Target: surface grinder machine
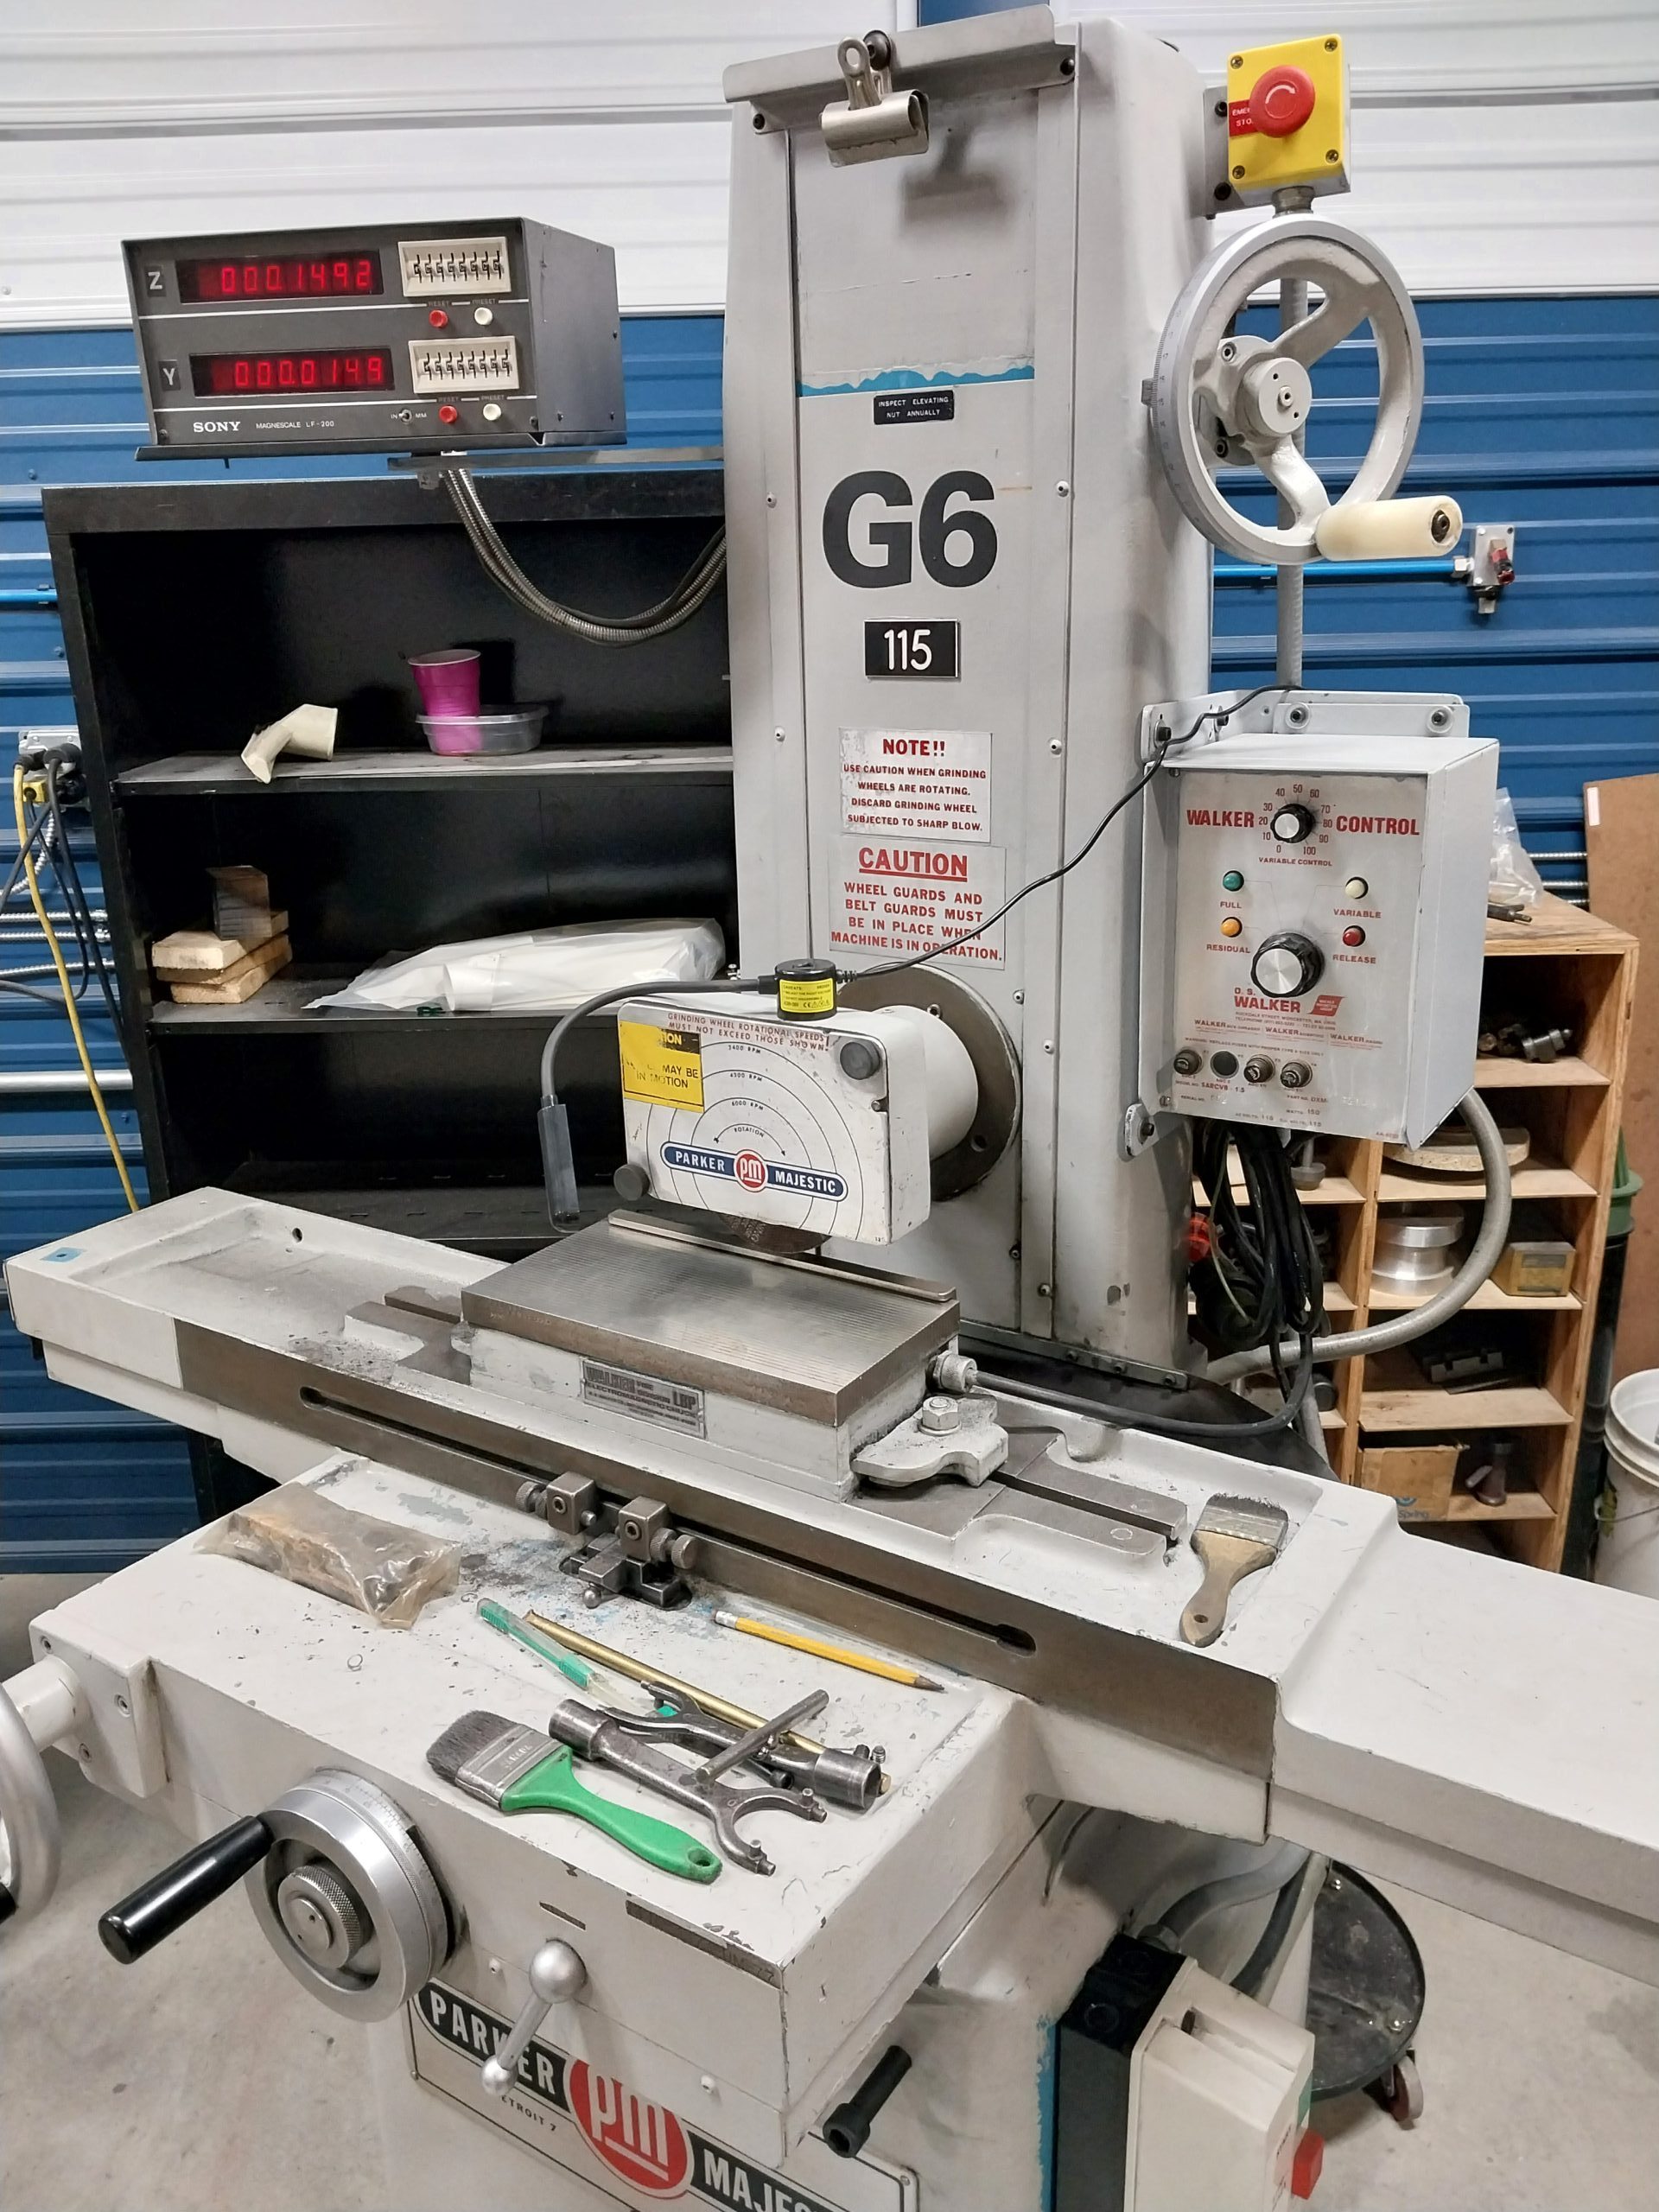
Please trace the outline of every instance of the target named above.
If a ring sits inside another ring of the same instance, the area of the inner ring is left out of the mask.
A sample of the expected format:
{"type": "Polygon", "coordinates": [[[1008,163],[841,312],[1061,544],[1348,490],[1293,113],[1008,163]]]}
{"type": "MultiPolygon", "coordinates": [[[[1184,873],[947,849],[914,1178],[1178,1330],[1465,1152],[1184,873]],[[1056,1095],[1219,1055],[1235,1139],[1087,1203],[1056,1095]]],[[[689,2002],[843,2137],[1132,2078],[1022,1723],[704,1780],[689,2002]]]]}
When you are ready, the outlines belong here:
{"type": "MultiPolygon", "coordinates": [[[[1397,499],[1422,406],[1422,346],[1408,294],[1382,254],[1315,209],[1347,175],[1344,58],[1334,37],[1236,55],[1219,85],[1143,35],[1030,8],[736,67],[725,408],[741,969],[702,988],[648,980],[585,1014],[615,1024],[627,1150],[616,1208],[511,1266],[224,1191],[202,1188],[12,1262],[13,1311],[65,1383],[186,1425],[281,1483],[301,1538],[258,1568],[191,1535],[45,1614],[0,1704],[0,1783],[13,1916],[48,1904],[59,1847],[44,1747],[181,1829],[193,1848],[100,1923],[127,1965],[240,1881],[283,1967],[359,2033],[383,2137],[353,2146],[399,2208],[701,2204],[788,2212],[1258,2212],[1308,2188],[1310,1915],[1332,1858],[1649,1979],[1659,1979],[1659,1638],[1649,1604],[1403,1534],[1391,1499],[1335,1481],[1319,1450],[1315,1376],[1358,1345],[1403,1340],[1466,1300],[1504,1236],[1504,1153],[1471,1088],[1495,760],[1456,696],[1325,692],[1301,683],[1290,589],[1279,683],[1242,693],[1209,690],[1211,544],[1278,568],[1448,544],[1462,524],[1448,499],[1397,499]],[[1282,1174],[1290,1136],[1420,1138],[1460,1104],[1488,1162],[1486,1221],[1453,1285],[1422,1311],[1333,1341],[1282,1174]],[[1262,1325],[1192,1343],[1186,1301],[1194,1160],[1245,1184],[1256,1227],[1262,1325]],[[1303,449],[1315,365],[1370,321],[1378,365],[1375,430],[1336,502],[1303,449]],[[340,1527],[453,1560],[410,1625],[393,1629],[337,1595],[340,1527]],[[1216,214],[1270,208],[1217,247],[1216,214]]],[[[571,1211],[555,1036],[541,1105],[554,1212],[571,1211]]]]}

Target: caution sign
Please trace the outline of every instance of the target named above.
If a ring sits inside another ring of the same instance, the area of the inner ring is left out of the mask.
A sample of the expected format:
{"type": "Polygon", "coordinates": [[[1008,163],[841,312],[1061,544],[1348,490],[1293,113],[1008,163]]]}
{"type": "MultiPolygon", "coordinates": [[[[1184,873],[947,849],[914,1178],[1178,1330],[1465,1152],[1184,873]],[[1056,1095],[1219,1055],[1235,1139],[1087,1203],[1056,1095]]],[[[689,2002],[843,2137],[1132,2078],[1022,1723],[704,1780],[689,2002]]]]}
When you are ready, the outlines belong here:
{"type": "Polygon", "coordinates": [[[701,1109],[704,1104],[701,1039],[696,1031],[668,1028],[652,1024],[622,1021],[618,1026],[621,1085],[625,1096],[647,1103],[701,1109]]]}
{"type": "Polygon", "coordinates": [[[841,807],[845,829],[947,838],[957,842],[988,842],[990,836],[990,782],[991,734],[987,731],[910,731],[843,729],[841,734],[841,807]]]}
{"type": "MultiPolygon", "coordinates": [[[[836,950],[906,955],[924,952],[981,928],[1005,897],[1006,850],[989,845],[963,848],[898,838],[843,836],[840,841],[838,875],[832,887],[831,942],[836,950]]],[[[1004,959],[1003,924],[995,923],[946,957],[983,965],[1002,965],[1004,959]]]]}

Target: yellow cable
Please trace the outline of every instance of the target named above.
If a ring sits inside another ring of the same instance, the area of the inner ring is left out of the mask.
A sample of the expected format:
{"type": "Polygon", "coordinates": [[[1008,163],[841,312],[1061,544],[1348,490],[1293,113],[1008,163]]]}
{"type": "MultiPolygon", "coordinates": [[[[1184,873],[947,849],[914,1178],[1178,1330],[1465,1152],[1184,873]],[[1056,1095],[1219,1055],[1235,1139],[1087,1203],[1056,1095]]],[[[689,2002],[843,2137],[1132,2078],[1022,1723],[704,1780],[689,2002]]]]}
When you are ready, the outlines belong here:
{"type": "Polygon", "coordinates": [[[83,1033],[67,968],[41,892],[28,837],[23,804],[24,769],[21,761],[14,768],[13,790],[15,821],[32,903],[61,986],[64,1005],[92,1103],[97,1111],[130,1211],[139,1211],[138,1203],[99,1084],[83,1033]]]}

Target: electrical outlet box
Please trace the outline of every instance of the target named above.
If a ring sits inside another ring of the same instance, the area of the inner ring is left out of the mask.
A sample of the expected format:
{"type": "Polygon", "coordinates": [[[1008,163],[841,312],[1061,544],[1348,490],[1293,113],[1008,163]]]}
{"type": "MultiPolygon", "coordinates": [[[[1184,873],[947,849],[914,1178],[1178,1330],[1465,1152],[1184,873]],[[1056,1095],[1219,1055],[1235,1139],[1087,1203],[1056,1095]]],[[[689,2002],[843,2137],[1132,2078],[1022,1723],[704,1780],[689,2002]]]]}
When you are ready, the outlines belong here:
{"type": "Polygon", "coordinates": [[[1360,695],[1284,694],[1260,703],[1283,728],[1228,733],[1168,762],[1148,793],[1143,945],[1142,1101],[1180,1113],[1337,1135],[1420,1141],[1448,1115],[1473,1082],[1497,747],[1469,739],[1463,702],[1360,695]]]}

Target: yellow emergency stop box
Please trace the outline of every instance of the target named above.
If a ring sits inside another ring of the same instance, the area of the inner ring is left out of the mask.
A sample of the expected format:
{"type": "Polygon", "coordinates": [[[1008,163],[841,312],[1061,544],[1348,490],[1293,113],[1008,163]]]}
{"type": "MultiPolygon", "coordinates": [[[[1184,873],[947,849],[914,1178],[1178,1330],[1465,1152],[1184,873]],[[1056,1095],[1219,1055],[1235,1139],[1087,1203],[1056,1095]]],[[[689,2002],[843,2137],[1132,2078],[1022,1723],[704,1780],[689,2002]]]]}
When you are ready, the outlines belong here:
{"type": "Polygon", "coordinates": [[[1229,57],[1227,85],[1228,181],[1241,200],[1263,200],[1287,186],[1309,186],[1319,194],[1347,189],[1348,99],[1345,60],[1341,37],[1332,35],[1234,52],[1229,57]]]}

